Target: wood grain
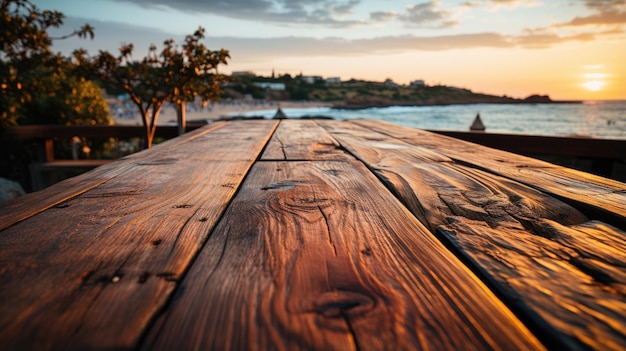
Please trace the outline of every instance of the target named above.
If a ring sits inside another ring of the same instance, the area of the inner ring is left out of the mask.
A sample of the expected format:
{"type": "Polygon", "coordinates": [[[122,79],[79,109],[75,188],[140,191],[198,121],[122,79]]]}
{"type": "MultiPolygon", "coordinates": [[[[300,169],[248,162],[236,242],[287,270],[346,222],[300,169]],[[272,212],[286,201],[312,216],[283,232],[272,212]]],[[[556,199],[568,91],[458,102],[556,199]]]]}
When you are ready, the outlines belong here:
{"type": "Polygon", "coordinates": [[[481,282],[423,227],[360,162],[258,162],[182,283],[172,303],[149,334],[144,349],[229,350],[357,349],[365,350],[464,349],[542,349],[541,345],[481,282]]]}
{"type": "Polygon", "coordinates": [[[524,228],[502,227],[493,228],[484,223],[464,219],[438,228],[439,233],[468,258],[486,272],[503,287],[508,298],[534,311],[555,330],[568,349],[621,350],[626,349],[626,253],[625,232],[600,222],[590,222],[574,226],[564,226],[556,222],[547,220],[533,222],[532,232],[524,228]],[[516,251],[523,254],[511,254],[516,251]]]}
{"type": "Polygon", "coordinates": [[[2,349],[259,349],[503,349],[543,349],[533,332],[551,349],[625,349],[626,234],[618,224],[624,217],[623,188],[617,183],[527,158],[381,122],[297,121],[224,121],[128,157],[19,200],[0,210],[0,343],[2,349]],[[593,219],[600,211],[615,221],[608,224],[593,219]],[[579,208],[583,213],[554,197],[558,195],[579,208]],[[512,306],[517,318],[498,298],[512,306]]]}
{"type": "Polygon", "coordinates": [[[338,148],[339,144],[322,128],[312,120],[286,119],[281,121],[280,124],[267,147],[262,156],[262,160],[343,160],[354,159],[338,148]]]}
{"type": "Polygon", "coordinates": [[[459,162],[468,163],[474,167],[478,167],[527,185],[549,194],[562,198],[582,209],[589,211],[618,227],[626,228],[626,184],[575,170],[557,166],[546,162],[494,149],[452,138],[412,128],[404,127],[381,121],[355,121],[354,123],[401,139],[409,143],[432,149],[459,162]]]}
{"type": "MultiPolygon", "coordinates": [[[[229,122],[209,133],[197,133],[127,158],[116,176],[100,183],[87,181],[80,194],[51,207],[45,202],[46,211],[32,210],[36,215],[0,231],[0,344],[5,349],[53,349],[74,350],[97,349],[128,349],[136,346],[142,333],[169,298],[177,283],[227,206],[249,169],[271,137],[277,123],[273,121],[229,122]]],[[[110,177],[112,170],[96,174],[110,177]]],[[[53,189],[62,189],[74,183],[66,183],[53,189]]]]}
{"type": "Polygon", "coordinates": [[[424,153],[424,147],[409,145],[400,140],[349,124],[333,125],[325,123],[340,143],[368,165],[391,190],[398,195],[413,213],[485,277],[506,300],[525,315],[542,330],[556,347],[571,349],[603,349],[618,350],[626,348],[626,273],[626,232],[598,221],[589,222],[583,214],[570,206],[546,194],[511,180],[484,171],[459,164],[442,156],[438,159],[430,155],[434,150],[424,153]]]}
{"type": "Polygon", "coordinates": [[[560,155],[586,158],[613,159],[626,159],[626,140],[571,137],[536,135],[508,134],[494,133],[485,133],[450,131],[441,131],[433,130],[434,133],[439,134],[506,151],[515,153],[540,155],[544,154],[553,155],[560,155]]]}
{"type": "Polygon", "coordinates": [[[195,130],[179,138],[169,140],[154,147],[126,157],[78,176],[63,180],[59,186],[47,188],[37,192],[28,194],[10,202],[0,204],[0,230],[7,228],[15,224],[85,192],[129,171],[143,158],[159,158],[164,149],[168,149],[187,142],[224,126],[224,122],[219,122],[195,130]]]}

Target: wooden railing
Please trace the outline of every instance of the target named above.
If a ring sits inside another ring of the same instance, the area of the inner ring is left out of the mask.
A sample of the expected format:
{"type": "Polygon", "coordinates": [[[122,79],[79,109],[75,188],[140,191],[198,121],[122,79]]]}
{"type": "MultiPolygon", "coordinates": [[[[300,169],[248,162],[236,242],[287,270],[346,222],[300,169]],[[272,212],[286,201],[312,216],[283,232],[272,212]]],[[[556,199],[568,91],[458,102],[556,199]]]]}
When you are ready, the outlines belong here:
{"type": "Polygon", "coordinates": [[[571,137],[560,137],[473,132],[441,131],[431,130],[433,132],[493,148],[541,159],[564,166],[577,169],[598,175],[622,181],[626,181],[626,140],[617,140],[571,137]]]}
{"type": "Polygon", "coordinates": [[[523,154],[549,154],[553,155],[613,159],[626,159],[626,140],[614,140],[574,137],[560,137],[529,135],[503,134],[472,132],[444,131],[438,131],[432,130],[432,132],[483,145],[511,152],[523,154]]]}
{"type": "MultiPolygon", "coordinates": [[[[115,138],[122,139],[143,138],[145,134],[145,128],[141,126],[106,126],[102,125],[92,126],[37,125],[30,126],[19,126],[7,128],[0,136],[2,139],[19,141],[30,140],[37,140],[37,147],[36,158],[30,165],[31,186],[34,191],[39,190],[59,180],[54,173],[63,172],[73,175],[84,172],[112,161],[111,159],[56,159],[54,149],[55,140],[66,138],[81,137],[92,139],[100,139],[115,138]]],[[[176,137],[179,133],[177,126],[158,126],[155,137],[169,139],[176,137]]],[[[199,127],[203,124],[188,124],[186,130],[190,131],[199,127]]]]}
{"type": "MultiPolygon", "coordinates": [[[[585,171],[620,180],[626,175],[626,157],[626,140],[613,140],[586,138],[538,136],[524,135],[447,131],[432,131],[440,134],[490,147],[524,155],[542,158],[542,156],[555,157],[584,158],[589,159],[589,166],[578,168],[585,171]]],[[[0,136],[4,139],[19,140],[38,140],[37,160],[30,167],[33,190],[38,190],[48,185],[49,181],[42,178],[43,174],[61,170],[71,171],[87,171],[111,160],[57,160],[54,156],[54,139],[71,138],[75,136],[97,139],[101,139],[113,137],[121,139],[140,138],[146,134],[143,126],[73,126],[51,125],[37,125],[35,126],[22,126],[9,128],[0,136]]],[[[169,139],[178,136],[178,126],[158,126],[155,137],[169,139]]],[[[199,128],[202,124],[192,124],[187,124],[187,131],[199,128]]],[[[547,160],[557,163],[554,158],[547,160]]],[[[573,166],[569,164],[560,164],[566,166],[573,166]]]]}

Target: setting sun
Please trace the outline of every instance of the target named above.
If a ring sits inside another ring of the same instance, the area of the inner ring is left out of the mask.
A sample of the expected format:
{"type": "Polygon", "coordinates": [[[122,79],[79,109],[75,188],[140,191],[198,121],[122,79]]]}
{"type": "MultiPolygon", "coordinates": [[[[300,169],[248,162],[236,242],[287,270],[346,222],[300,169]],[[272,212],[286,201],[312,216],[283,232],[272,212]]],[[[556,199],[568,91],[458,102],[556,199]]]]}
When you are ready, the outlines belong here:
{"type": "Polygon", "coordinates": [[[597,80],[591,80],[593,81],[588,81],[583,84],[583,87],[590,91],[598,91],[602,89],[606,84],[605,82],[597,80]]]}
{"type": "MultiPolygon", "coordinates": [[[[595,72],[591,73],[585,73],[583,76],[585,81],[582,85],[585,89],[591,92],[596,92],[602,90],[607,84],[606,80],[609,76],[608,74],[601,72],[595,72]]],[[[602,65],[588,65],[583,67],[587,70],[604,70],[606,66],[602,65]]]]}

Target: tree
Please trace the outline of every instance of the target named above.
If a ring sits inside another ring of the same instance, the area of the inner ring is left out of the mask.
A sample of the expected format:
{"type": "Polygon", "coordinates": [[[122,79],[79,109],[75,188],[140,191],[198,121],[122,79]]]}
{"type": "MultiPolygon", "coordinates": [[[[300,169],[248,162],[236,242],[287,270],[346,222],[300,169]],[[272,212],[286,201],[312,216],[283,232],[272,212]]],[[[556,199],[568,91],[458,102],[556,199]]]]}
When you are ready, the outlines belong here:
{"type": "Polygon", "coordinates": [[[219,83],[226,78],[219,74],[217,69],[220,64],[226,64],[230,57],[227,50],[211,51],[200,41],[204,38],[204,30],[201,26],[196,32],[187,36],[179,49],[171,38],[163,43],[163,49],[158,53],[156,45],[151,45],[147,56],[140,61],[133,61],[131,58],[134,48],[133,44],[122,45],[118,57],[106,51],[100,51],[98,55],[91,57],[83,50],[74,51],[74,57],[80,65],[86,68],[100,80],[110,82],[123,88],[128,94],[132,102],[138,107],[146,131],[145,146],[150,148],[154,137],[159,113],[165,102],[172,102],[181,108],[185,102],[199,96],[205,101],[219,98],[219,83]]]}
{"type": "Polygon", "coordinates": [[[0,94],[0,127],[17,124],[20,119],[24,117],[23,107],[42,97],[57,92],[56,87],[41,84],[43,72],[55,78],[68,76],[64,70],[67,60],[58,53],[54,54],[50,49],[53,40],[77,36],[83,38],[89,36],[93,38],[93,28],[87,24],[80,29],[60,38],[51,38],[47,32],[49,28],[57,28],[63,24],[63,14],[57,11],[41,10],[27,0],[0,0],[0,59],[0,87],[2,94],[0,94]]]}
{"type": "Polygon", "coordinates": [[[28,103],[20,105],[17,111],[20,116],[20,124],[50,124],[81,125],[112,124],[109,108],[103,96],[101,87],[93,81],[87,80],[81,76],[74,65],[68,63],[63,65],[61,70],[46,71],[46,67],[40,67],[35,71],[38,78],[35,82],[29,83],[31,87],[45,93],[34,95],[28,103]]]}

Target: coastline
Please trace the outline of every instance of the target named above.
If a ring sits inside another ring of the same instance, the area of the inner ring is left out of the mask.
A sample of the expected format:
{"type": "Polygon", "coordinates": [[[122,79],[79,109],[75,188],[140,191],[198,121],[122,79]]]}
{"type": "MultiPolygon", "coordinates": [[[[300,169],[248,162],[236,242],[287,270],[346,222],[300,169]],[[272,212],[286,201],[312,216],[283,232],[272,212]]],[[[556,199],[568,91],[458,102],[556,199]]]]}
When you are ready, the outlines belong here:
{"type": "MultiPolygon", "coordinates": [[[[275,101],[261,102],[255,101],[251,102],[243,101],[233,101],[231,102],[215,102],[203,109],[193,106],[188,106],[186,114],[187,122],[202,122],[209,123],[221,119],[256,111],[275,110],[279,107],[284,108],[307,108],[332,107],[333,103],[302,101],[275,101]]],[[[161,111],[158,118],[157,125],[176,125],[177,118],[175,110],[170,107],[164,107],[161,111]]],[[[137,113],[128,115],[122,117],[113,113],[111,117],[116,125],[142,125],[141,116],[137,113]]]]}
{"type": "Polygon", "coordinates": [[[333,105],[331,108],[341,110],[357,110],[371,108],[379,108],[396,106],[409,107],[438,106],[465,105],[488,104],[514,105],[521,104],[581,104],[585,102],[581,100],[552,100],[547,96],[541,96],[535,95],[524,99],[502,98],[498,97],[478,98],[474,98],[468,99],[464,98],[450,99],[442,98],[429,101],[414,102],[408,101],[397,101],[374,98],[366,98],[349,100],[339,103],[333,105]]]}
{"type": "MultiPolygon", "coordinates": [[[[399,107],[449,106],[458,105],[494,104],[501,105],[529,105],[538,104],[542,105],[561,104],[581,104],[586,102],[581,100],[560,100],[524,99],[474,100],[419,102],[383,101],[322,102],[318,101],[251,101],[239,100],[214,102],[202,109],[193,104],[188,105],[186,116],[188,122],[210,123],[217,120],[230,118],[257,111],[277,110],[279,106],[284,109],[289,108],[303,109],[310,108],[328,107],[335,110],[363,110],[372,108],[399,107]]],[[[115,125],[138,126],[143,124],[138,113],[132,113],[121,115],[115,114],[112,106],[111,111],[111,117],[115,125]]],[[[157,125],[176,125],[176,111],[170,106],[164,106],[160,112],[157,125]]]]}

